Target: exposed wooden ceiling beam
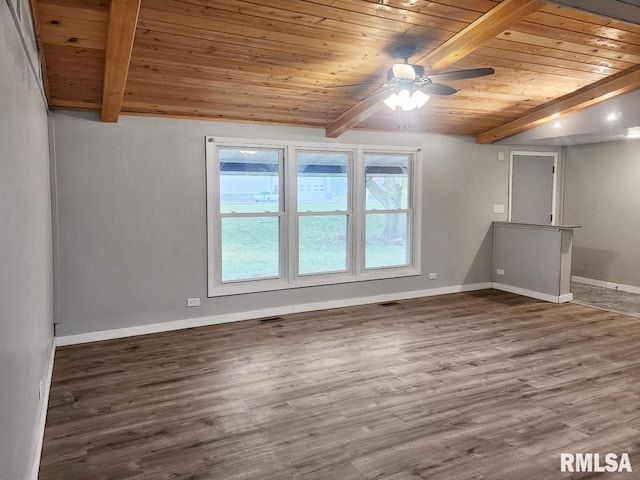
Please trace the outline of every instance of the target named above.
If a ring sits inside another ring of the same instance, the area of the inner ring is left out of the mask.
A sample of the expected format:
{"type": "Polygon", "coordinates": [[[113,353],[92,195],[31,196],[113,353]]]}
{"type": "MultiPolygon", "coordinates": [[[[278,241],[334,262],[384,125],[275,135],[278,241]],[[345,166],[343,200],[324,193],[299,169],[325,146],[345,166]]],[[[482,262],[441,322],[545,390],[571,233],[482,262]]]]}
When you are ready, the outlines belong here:
{"type": "MultiPolygon", "coordinates": [[[[427,73],[441,71],[449,67],[519,21],[525,18],[543,6],[544,2],[540,0],[503,0],[502,2],[431,52],[423,56],[416,62],[425,65],[427,73]]],[[[368,97],[355,105],[329,124],[326,128],[326,136],[333,138],[337,137],[363,121],[374,113],[380,108],[380,104],[373,105],[368,97]]]]}
{"type": "Polygon", "coordinates": [[[575,112],[595,104],[640,88],[640,64],[603,79],[576,91],[553,100],[533,109],[517,119],[478,135],[476,142],[483,144],[492,143],[507,137],[538,126],[559,116],[575,112]]]}
{"type": "Polygon", "coordinates": [[[105,59],[105,68],[103,90],[101,119],[105,122],[117,122],[122,105],[132,52],[141,0],[111,0],[109,23],[105,59]]]}
{"type": "Polygon", "coordinates": [[[427,72],[442,71],[479,48],[487,42],[544,6],[545,2],[538,0],[505,0],[499,4],[433,51],[422,57],[416,62],[424,65],[427,72]]]}
{"type": "Polygon", "coordinates": [[[345,112],[332,122],[326,128],[326,136],[330,138],[335,138],[348,130],[353,126],[361,122],[376,112],[384,105],[380,100],[381,94],[386,93],[384,89],[369,96],[345,112]],[[346,129],[343,125],[349,125],[346,129]]]}

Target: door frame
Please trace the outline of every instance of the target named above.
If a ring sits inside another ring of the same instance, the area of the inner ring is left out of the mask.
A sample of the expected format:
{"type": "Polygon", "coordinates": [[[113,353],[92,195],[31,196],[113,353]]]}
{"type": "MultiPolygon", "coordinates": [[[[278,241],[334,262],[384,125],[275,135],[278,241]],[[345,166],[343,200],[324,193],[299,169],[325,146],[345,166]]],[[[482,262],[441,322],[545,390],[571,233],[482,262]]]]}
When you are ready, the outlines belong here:
{"type": "Polygon", "coordinates": [[[556,225],[557,216],[556,212],[557,192],[558,159],[558,152],[526,151],[510,151],[509,172],[508,201],[508,217],[507,221],[511,223],[512,207],[513,183],[513,164],[514,156],[530,156],[553,157],[554,161],[553,181],[552,190],[552,209],[551,213],[552,217],[551,225],[556,225]]]}

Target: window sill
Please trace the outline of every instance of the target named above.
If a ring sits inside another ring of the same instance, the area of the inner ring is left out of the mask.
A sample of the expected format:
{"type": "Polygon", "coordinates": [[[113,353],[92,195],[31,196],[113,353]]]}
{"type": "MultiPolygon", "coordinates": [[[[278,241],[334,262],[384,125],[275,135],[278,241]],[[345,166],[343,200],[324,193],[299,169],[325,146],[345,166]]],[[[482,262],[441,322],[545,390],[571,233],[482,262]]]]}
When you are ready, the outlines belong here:
{"type": "Polygon", "coordinates": [[[208,298],[216,297],[273,291],[320,286],[361,282],[366,281],[390,279],[417,276],[421,275],[420,270],[410,266],[397,268],[382,268],[368,271],[355,275],[351,273],[327,274],[321,274],[299,277],[289,282],[283,279],[261,280],[222,284],[209,289],[208,298]]]}

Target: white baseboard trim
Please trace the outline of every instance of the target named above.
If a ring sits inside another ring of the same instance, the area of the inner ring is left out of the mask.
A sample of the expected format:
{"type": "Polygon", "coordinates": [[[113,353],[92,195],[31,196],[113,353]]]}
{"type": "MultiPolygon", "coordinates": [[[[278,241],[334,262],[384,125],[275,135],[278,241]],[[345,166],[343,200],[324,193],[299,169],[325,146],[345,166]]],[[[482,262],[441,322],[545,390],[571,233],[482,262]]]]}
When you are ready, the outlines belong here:
{"type": "Polygon", "coordinates": [[[572,276],[571,279],[574,282],[600,287],[636,294],[640,294],[640,287],[636,286],[622,284],[618,283],[610,282],[599,280],[578,276],[572,276]]]}
{"type": "Polygon", "coordinates": [[[562,295],[558,297],[558,303],[567,303],[573,301],[573,293],[569,293],[569,294],[562,295]]]}
{"type": "Polygon", "coordinates": [[[558,296],[543,293],[512,286],[493,282],[493,288],[495,289],[529,297],[553,303],[565,303],[571,301],[573,298],[573,294],[569,294],[558,296]]]}
{"type": "Polygon", "coordinates": [[[234,313],[193,318],[147,325],[56,337],[56,346],[65,346],[154,333],[240,321],[296,313],[384,302],[479,290],[492,288],[492,282],[481,283],[390,294],[377,296],[361,297],[340,300],[293,305],[234,313]]]}
{"type": "Polygon", "coordinates": [[[35,432],[35,439],[30,476],[28,478],[31,480],[38,480],[39,469],[43,445],[46,421],[52,377],[56,345],[56,340],[54,337],[51,347],[51,351],[49,360],[43,381],[44,388],[42,397],[40,401],[35,432]]]}

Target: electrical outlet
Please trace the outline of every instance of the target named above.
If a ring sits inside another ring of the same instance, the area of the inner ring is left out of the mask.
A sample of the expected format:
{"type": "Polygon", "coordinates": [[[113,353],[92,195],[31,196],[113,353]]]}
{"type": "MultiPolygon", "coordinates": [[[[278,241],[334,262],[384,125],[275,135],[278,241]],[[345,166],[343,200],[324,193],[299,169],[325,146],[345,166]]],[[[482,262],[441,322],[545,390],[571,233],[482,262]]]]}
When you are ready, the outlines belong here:
{"type": "Polygon", "coordinates": [[[497,269],[496,272],[497,275],[504,275],[505,273],[504,269],[497,269]]]}
{"type": "Polygon", "coordinates": [[[196,307],[200,306],[200,298],[188,298],[187,301],[187,307],[196,307]]]}
{"type": "Polygon", "coordinates": [[[434,280],[432,279],[437,279],[438,275],[437,273],[429,273],[429,279],[434,280]]]}

